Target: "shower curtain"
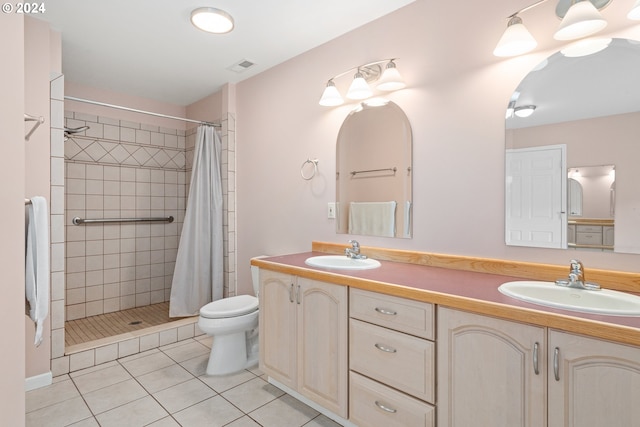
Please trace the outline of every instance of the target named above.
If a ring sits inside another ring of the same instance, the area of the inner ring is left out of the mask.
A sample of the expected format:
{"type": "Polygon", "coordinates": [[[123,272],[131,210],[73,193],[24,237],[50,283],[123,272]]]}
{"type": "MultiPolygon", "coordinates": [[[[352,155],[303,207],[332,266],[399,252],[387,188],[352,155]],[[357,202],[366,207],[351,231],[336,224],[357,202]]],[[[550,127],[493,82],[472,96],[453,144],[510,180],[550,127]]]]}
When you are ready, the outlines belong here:
{"type": "Polygon", "coordinates": [[[220,138],[213,126],[202,125],[197,128],[196,143],[190,186],[184,222],[178,249],[171,290],[169,316],[174,317],[192,316],[198,314],[200,308],[208,303],[223,298],[223,214],[221,173],[220,168],[221,146],[220,138]]]}

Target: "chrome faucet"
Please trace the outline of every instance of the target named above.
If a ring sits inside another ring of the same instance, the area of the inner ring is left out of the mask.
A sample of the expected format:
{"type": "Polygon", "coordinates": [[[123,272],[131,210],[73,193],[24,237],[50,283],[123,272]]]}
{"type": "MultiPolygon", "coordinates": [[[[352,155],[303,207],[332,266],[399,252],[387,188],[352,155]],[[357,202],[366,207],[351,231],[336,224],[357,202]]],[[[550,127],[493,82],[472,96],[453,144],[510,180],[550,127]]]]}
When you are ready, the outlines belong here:
{"type": "Polygon", "coordinates": [[[349,243],[353,246],[350,248],[345,248],[345,255],[350,258],[355,259],[365,259],[368,257],[367,256],[360,254],[360,247],[359,243],[355,240],[349,240],[349,243]]]}
{"type": "Polygon", "coordinates": [[[555,285],[573,288],[591,290],[598,290],[601,288],[598,284],[587,282],[584,275],[584,267],[581,261],[574,259],[570,260],[570,269],[568,277],[568,280],[564,279],[560,279],[556,280],[555,285]]]}

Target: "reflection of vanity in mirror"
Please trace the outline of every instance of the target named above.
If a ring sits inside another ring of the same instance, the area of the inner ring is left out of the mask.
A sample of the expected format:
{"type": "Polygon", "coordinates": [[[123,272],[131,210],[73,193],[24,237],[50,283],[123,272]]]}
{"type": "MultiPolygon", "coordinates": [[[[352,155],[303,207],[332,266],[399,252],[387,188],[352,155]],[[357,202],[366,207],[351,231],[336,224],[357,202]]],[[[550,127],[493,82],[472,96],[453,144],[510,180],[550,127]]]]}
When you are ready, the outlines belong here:
{"type": "Polygon", "coordinates": [[[393,102],[387,102],[382,105],[368,105],[364,102],[346,117],[339,131],[336,148],[336,161],[337,233],[411,238],[411,218],[412,190],[411,185],[412,139],[409,121],[402,109],[393,102]]]}
{"type": "Polygon", "coordinates": [[[571,57],[556,52],[527,75],[515,91],[509,103],[506,122],[506,218],[505,237],[508,245],[640,253],[640,192],[637,187],[640,177],[640,88],[636,77],[640,69],[640,42],[614,38],[605,49],[587,56],[571,57]],[[528,117],[523,117],[524,106],[535,106],[528,117]]]}

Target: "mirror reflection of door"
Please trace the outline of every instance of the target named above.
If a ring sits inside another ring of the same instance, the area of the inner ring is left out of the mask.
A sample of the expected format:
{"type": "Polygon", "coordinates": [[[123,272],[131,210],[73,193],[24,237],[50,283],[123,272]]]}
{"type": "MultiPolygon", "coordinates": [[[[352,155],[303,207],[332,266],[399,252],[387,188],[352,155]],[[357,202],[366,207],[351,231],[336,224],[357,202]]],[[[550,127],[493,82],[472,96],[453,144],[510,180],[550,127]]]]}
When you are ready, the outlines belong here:
{"type": "Polygon", "coordinates": [[[582,203],[583,193],[581,184],[576,180],[570,177],[568,180],[568,196],[569,216],[582,216],[582,203]]]}

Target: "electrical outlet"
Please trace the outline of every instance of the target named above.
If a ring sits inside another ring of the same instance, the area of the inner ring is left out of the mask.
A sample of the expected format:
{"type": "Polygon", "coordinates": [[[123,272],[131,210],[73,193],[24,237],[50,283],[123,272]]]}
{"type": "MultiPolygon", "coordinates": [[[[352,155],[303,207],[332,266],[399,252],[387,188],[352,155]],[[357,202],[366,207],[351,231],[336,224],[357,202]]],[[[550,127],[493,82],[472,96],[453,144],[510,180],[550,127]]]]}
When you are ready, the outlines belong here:
{"type": "Polygon", "coordinates": [[[336,205],[334,202],[330,202],[328,203],[327,212],[327,218],[331,219],[335,219],[336,217],[336,205]]]}

